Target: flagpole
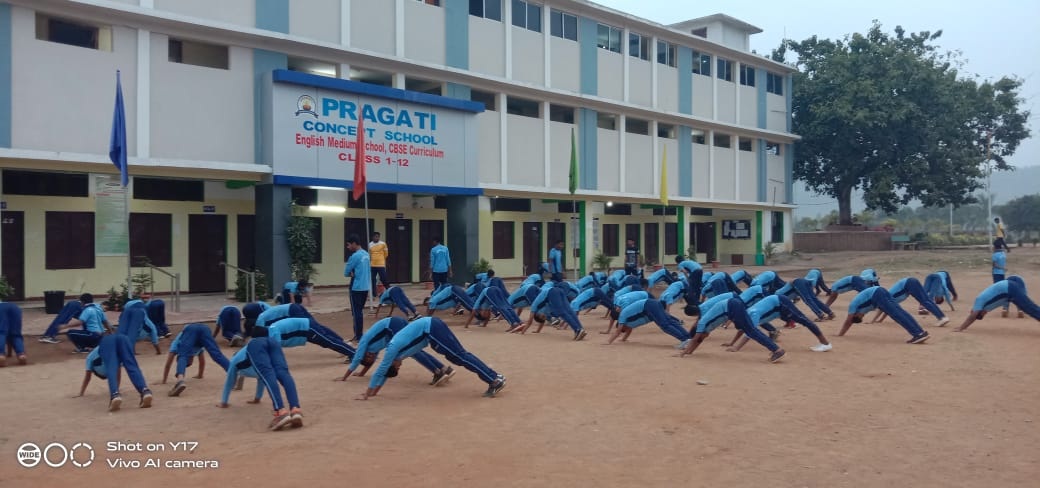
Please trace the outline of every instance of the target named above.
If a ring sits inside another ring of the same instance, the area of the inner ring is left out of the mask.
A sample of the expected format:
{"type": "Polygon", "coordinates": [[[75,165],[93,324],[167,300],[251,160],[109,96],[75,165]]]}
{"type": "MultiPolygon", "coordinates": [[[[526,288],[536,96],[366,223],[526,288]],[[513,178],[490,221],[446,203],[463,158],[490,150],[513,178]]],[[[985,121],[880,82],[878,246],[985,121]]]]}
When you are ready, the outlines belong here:
{"type": "Polygon", "coordinates": [[[580,222],[577,222],[577,208],[576,199],[572,199],[572,227],[575,232],[575,236],[573,236],[574,242],[577,243],[577,249],[579,249],[578,256],[573,256],[575,253],[572,252],[572,266],[574,266],[573,274],[575,282],[578,280],[579,264],[579,259],[583,258],[580,250],[583,245],[580,241],[580,222]]]}
{"type": "MultiPolygon", "coordinates": [[[[372,234],[370,229],[369,210],[367,192],[367,187],[364,196],[365,223],[366,229],[366,238],[371,239],[372,234]]],[[[374,282],[374,277],[370,275],[370,287],[368,299],[370,312],[374,307],[374,290],[371,282],[374,282]]]]}
{"type": "Polygon", "coordinates": [[[130,242],[129,214],[130,212],[129,205],[128,188],[123,186],[124,220],[127,243],[127,282],[128,298],[133,299],[132,277],[131,264],[132,256],[130,242]]]}

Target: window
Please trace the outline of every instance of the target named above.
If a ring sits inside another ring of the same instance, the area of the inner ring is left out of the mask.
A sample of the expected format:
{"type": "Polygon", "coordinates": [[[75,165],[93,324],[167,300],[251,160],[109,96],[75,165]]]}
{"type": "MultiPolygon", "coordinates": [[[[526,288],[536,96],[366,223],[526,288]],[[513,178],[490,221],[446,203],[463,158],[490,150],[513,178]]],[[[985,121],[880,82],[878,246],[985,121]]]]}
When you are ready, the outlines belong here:
{"type": "Polygon", "coordinates": [[[707,36],[707,30],[706,26],[701,28],[691,30],[691,34],[697,36],[704,38],[708,37],[707,36]]]}
{"type": "Polygon", "coordinates": [[[550,10],[550,25],[551,35],[557,37],[577,41],[578,37],[577,22],[577,17],[571,14],[556,10],[550,10]]]}
{"type": "Polygon", "coordinates": [[[657,134],[658,138],[676,139],[676,130],[674,125],[658,123],[657,134]]]}
{"type": "Polygon", "coordinates": [[[58,212],[46,211],[45,216],[45,269],[91,269],[95,267],[95,216],[93,212],[58,212]]]}
{"type": "Polygon", "coordinates": [[[771,212],[772,216],[771,237],[770,242],[777,243],[784,242],[784,225],[783,227],[784,216],[784,212],[773,211],[775,212],[771,212]]]}
{"type": "Polygon", "coordinates": [[[783,94],[783,87],[784,81],[783,76],[769,72],[767,72],[767,92],[782,96],[783,94]]]}
{"type": "Polygon", "coordinates": [[[649,121],[628,117],[625,122],[625,132],[633,134],[645,135],[649,135],[649,121]]]}
{"type": "Polygon", "coordinates": [[[318,190],[316,189],[305,187],[293,187],[291,190],[291,199],[294,204],[301,207],[306,207],[318,205],[318,190]]]}
{"type": "Polygon", "coordinates": [[[493,221],[493,259],[513,259],[515,256],[515,243],[514,222],[510,221],[493,221]]]}
{"type": "Polygon", "coordinates": [[[491,199],[491,212],[501,211],[522,212],[531,212],[531,199],[503,198],[496,197],[491,199]]]}
{"type": "Polygon", "coordinates": [[[551,121],[559,122],[563,123],[574,124],[575,116],[575,108],[560,105],[550,104],[549,113],[549,117],[551,121]]]}
{"type": "Polygon", "coordinates": [[[619,256],[619,224],[603,224],[603,235],[602,252],[608,256],[619,256]]]}
{"type": "Polygon", "coordinates": [[[740,77],[739,81],[741,85],[752,87],[756,86],[755,85],[755,68],[751,66],[745,65],[741,65],[740,70],[740,77]]]}
{"type": "Polygon", "coordinates": [[[570,214],[577,213],[579,210],[574,201],[568,202],[557,202],[557,210],[559,214],[570,214]]]}
{"type": "Polygon", "coordinates": [[[182,180],[134,177],[133,184],[133,198],[145,200],[184,201],[195,201],[200,202],[204,201],[204,182],[199,180],[182,180]]]}
{"type": "Polygon", "coordinates": [[[40,13],[36,13],[35,21],[36,39],[69,45],[104,51],[112,51],[112,36],[110,27],[100,27],[70,20],[55,18],[40,13]]]}
{"type": "Polygon", "coordinates": [[[334,77],[338,77],[339,73],[338,65],[333,63],[304,58],[291,56],[287,58],[287,68],[292,71],[302,72],[321,76],[334,77]]]}
{"type": "Polygon", "coordinates": [[[668,222],[665,223],[664,252],[665,255],[675,255],[679,254],[679,246],[677,234],[678,227],[676,223],[668,222]]]}
{"type": "Polygon", "coordinates": [[[621,37],[622,31],[618,28],[604,24],[597,24],[597,47],[616,53],[621,53],[621,37]]]}
{"type": "Polygon", "coordinates": [[[168,62],[185,64],[220,69],[229,69],[229,50],[228,46],[217,45],[193,41],[170,38],[168,42],[168,62]]]}
{"type": "Polygon", "coordinates": [[[663,208],[659,206],[652,209],[652,214],[656,216],[671,215],[677,215],[677,207],[670,206],[666,208],[663,208]]]}
{"type": "Polygon", "coordinates": [[[367,197],[368,209],[391,210],[397,210],[397,193],[387,193],[371,192],[361,198],[356,200],[352,198],[347,198],[347,207],[361,209],[365,208],[365,202],[367,197]]]}
{"type": "Polygon", "coordinates": [[[146,259],[152,264],[159,267],[167,267],[172,266],[172,214],[146,213],[131,213],[129,222],[130,236],[130,250],[132,262],[136,263],[142,258],[146,259]]]}
{"type": "Polygon", "coordinates": [[[443,95],[443,82],[424,79],[406,76],[405,81],[405,90],[436,95],[443,95]]]}
{"type": "Polygon", "coordinates": [[[418,1],[425,4],[435,6],[441,6],[441,0],[416,0],[418,1]]]}
{"type": "Polygon", "coordinates": [[[71,197],[89,197],[89,175],[72,173],[52,173],[12,170],[3,170],[2,193],[6,195],[60,196],[71,197]]]}
{"type": "Polygon", "coordinates": [[[690,215],[699,216],[706,216],[710,217],[713,216],[713,209],[709,208],[695,207],[691,207],[690,215]]]}
{"type": "Polygon", "coordinates": [[[765,146],[767,154],[777,156],[781,155],[781,144],[775,142],[767,141],[765,146]]]}
{"type": "Polygon", "coordinates": [[[715,134],[714,139],[714,146],[721,148],[731,148],[731,136],[722,134],[715,134]]]}
{"type": "Polygon", "coordinates": [[[523,99],[515,97],[509,96],[507,98],[507,113],[510,114],[536,118],[540,118],[540,103],[536,101],[523,99]]]}
{"type": "Polygon", "coordinates": [[[733,62],[722,58],[717,58],[717,78],[727,81],[733,82],[732,75],[732,66],[733,62]]]}
{"type": "Polygon", "coordinates": [[[497,111],[497,106],[496,104],[497,98],[496,94],[477,90],[471,90],[471,100],[475,102],[483,103],[485,107],[485,110],[492,111],[497,111]]]}
{"type": "Polygon", "coordinates": [[[542,13],[541,6],[527,2],[523,0],[512,0],[512,25],[536,32],[542,32],[542,21],[541,17],[542,13]]]}
{"type": "Polygon", "coordinates": [[[706,134],[703,130],[693,129],[691,133],[692,135],[692,142],[695,144],[699,144],[703,145],[706,144],[706,134]]]}
{"type": "Polygon", "coordinates": [[[597,127],[601,129],[613,130],[617,130],[617,115],[604,113],[597,113],[597,127]]]}
{"type": "Polygon", "coordinates": [[[752,151],[753,143],[752,139],[744,138],[738,138],[738,146],[739,150],[744,151],[748,151],[748,152],[752,151]]]}
{"type": "Polygon", "coordinates": [[[675,67],[677,66],[677,45],[661,41],[657,41],[657,62],[668,66],[675,67]]]}
{"type": "Polygon", "coordinates": [[[650,46],[651,38],[649,37],[634,33],[629,33],[629,55],[644,60],[649,60],[650,56],[650,46]]]}
{"type": "Polygon", "coordinates": [[[711,76],[711,55],[702,53],[693,50],[692,60],[693,59],[692,69],[693,73],[705,76],[711,76]]]}
{"type": "Polygon", "coordinates": [[[502,0],[470,0],[470,15],[497,21],[502,21],[502,0]]]}
{"type": "Polygon", "coordinates": [[[614,203],[614,204],[605,208],[605,215],[631,215],[632,211],[631,204],[622,204],[614,203]]]}

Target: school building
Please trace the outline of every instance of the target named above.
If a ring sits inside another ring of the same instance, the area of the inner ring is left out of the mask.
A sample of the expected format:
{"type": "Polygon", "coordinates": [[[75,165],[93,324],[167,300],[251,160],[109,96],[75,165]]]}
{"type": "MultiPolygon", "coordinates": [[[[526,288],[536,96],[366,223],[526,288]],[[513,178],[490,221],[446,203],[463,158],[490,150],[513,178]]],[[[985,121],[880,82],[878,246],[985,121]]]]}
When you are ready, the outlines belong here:
{"type": "MultiPolygon", "coordinates": [[[[235,271],[221,263],[265,272],[275,284],[290,280],[285,232],[291,204],[318,224],[317,285],[343,285],[344,239],[353,232],[365,237],[366,223],[388,243],[391,281],[424,281],[431,238],[439,236],[450,246],[456,279],[467,277],[469,265],[483,257],[502,277],[530,274],[558,239],[566,241],[567,266],[585,274],[599,251],[613,257],[612,266],[620,267],[626,239],[635,239],[647,260],[666,263],[690,249],[701,263],[755,264],[768,243],[790,248],[792,197],[791,68],[749,51],[749,39],[759,28],[720,13],[667,26],[582,0],[0,0],[0,140],[2,273],[17,290],[10,299],[40,297],[48,290],[101,293],[126,281],[128,254],[182,277],[181,291],[212,292],[235,286],[235,271]],[[118,69],[125,106],[130,182],[125,188],[108,156],[118,69]],[[359,132],[364,135],[368,212],[351,195],[359,132]],[[573,149],[578,177],[574,194],[569,191],[573,149]]],[[[157,274],[156,291],[169,291],[169,282],[157,274]]]]}

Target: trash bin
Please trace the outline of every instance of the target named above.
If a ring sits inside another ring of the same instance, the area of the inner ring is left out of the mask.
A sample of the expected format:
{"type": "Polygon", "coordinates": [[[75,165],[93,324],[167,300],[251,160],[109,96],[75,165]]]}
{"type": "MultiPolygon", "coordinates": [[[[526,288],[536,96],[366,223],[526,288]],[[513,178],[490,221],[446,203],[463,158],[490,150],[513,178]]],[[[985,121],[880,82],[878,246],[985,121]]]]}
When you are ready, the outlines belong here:
{"type": "Polygon", "coordinates": [[[58,291],[44,291],[45,313],[50,314],[59,314],[64,305],[65,295],[65,290],[58,291]]]}

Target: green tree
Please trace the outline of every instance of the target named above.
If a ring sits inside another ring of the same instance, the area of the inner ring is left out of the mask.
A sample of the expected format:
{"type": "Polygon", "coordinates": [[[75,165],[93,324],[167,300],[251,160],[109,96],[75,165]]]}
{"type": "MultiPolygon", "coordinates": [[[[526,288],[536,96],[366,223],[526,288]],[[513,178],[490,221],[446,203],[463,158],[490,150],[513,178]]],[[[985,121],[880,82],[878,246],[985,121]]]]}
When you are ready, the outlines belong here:
{"type": "Polygon", "coordinates": [[[800,232],[810,232],[818,230],[819,226],[819,220],[809,217],[803,217],[797,221],[795,225],[795,231],[800,232]]]}
{"type": "Polygon", "coordinates": [[[772,56],[781,61],[789,51],[797,56],[792,111],[794,132],[803,137],[796,150],[795,175],[815,191],[838,199],[839,208],[838,223],[852,224],[851,199],[854,189],[863,189],[866,207],[891,213],[915,199],[929,207],[972,203],[972,192],[980,187],[987,147],[997,170],[1009,169],[1005,159],[1029,133],[1025,125],[1029,111],[1020,111],[1019,80],[1004,78],[993,84],[958,78],[956,54],[940,52],[934,42],[942,32],[908,33],[896,26],[894,36],[884,32],[876,20],[866,35],[856,33],[836,41],[813,37],[800,42],[787,40],[772,56]]]}
{"type": "Polygon", "coordinates": [[[996,209],[1005,221],[1010,232],[1014,233],[1020,237],[1029,232],[1040,232],[1040,193],[1036,194],[1023,196],[1012,200],[996,209]]]}
{"type": "Polygon", "coordinates": [[[317,240],[314,234],[317,226],[314,218],[303,215],[300,207],[293,203],[291,207],[291,215],[286,229],[286,233],[290,262],[290,272],[295,280],[309,280],[317,273],[312,264],[315,260],[317,249],[317,240]]]}

